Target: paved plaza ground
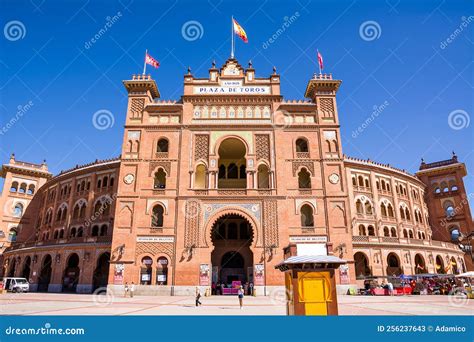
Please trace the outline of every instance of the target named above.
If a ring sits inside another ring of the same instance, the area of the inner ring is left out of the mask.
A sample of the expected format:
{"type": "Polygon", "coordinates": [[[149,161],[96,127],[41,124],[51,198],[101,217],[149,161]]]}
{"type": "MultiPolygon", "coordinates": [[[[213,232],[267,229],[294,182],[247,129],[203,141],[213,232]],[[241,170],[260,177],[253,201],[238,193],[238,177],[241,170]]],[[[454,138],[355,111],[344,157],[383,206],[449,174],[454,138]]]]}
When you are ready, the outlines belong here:
{"type": "MultiPolygon", "coordinates": [[[[286,315],[285,304],[277,299],[269,297],[252,297],[248,296],[244,298],[245,307],[240,311],[237,296],[215,296],[202,298],[202,306],[195,308],[193,297],[175,296],[136,296],[132,298],[115,297],[104,295],[91,295],[38,293],[16,294],[0,294],[0,315],[7,315],[286,315]]],[[[459,298],[454,300],[446,296],[413,296],[393,297],[371,296],[349,296],[344,295],[338,296],[339,310],[339,315],[471,315],[474,311],[474,300],[463,299],[459,298]]]]}

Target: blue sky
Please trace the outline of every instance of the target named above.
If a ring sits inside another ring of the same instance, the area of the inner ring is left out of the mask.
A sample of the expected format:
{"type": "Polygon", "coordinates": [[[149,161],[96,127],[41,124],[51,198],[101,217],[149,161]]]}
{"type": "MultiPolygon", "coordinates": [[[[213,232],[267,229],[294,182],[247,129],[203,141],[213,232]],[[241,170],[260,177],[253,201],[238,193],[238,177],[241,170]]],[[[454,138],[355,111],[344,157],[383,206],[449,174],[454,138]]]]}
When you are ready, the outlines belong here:
{"type": "MultiPolygon", "coordinates": [[[[5,163],[12,151],[20,160],[39,162],[46,158],[53,173],[87,162],[120,155],[127,97],[121,81],[141,72],[145,48],[162,64],[158,70],[147,69],[157,81],[163,99],[180,99],[183,77],[189,65],[194,75],[205,76],[214,58],[219,66],[230,56],[230,17],[232,13],[249,35],[249,44],[236,41],[236,57],[244,66],[251,59],[258,76],[268,76],[275,65],[281,76],[282,94],[288,99],[302,99],[307,81],[317,69],[316,48],[323,54],[326,72],[343,81],[338,96],[344,154],[387,163],[412,172],[417,170],[422,156],[428,162],[450,158],[453,149],[474,175],[473,130],[473,70],[474,18],[473,3],[469,1],[259,1],[139,1],[135,0],[107,1],[69,1],[67,6],[58,1],[2,1],[0,14],[2,31],[0,38],[0,162],[5,163]],[[114,124],[109,129],[97,130],[92,123],[93,114],[105,109],[113,114],[114,124]],[[183,33],[186,25],[195,25],[198,35],[183,33]],[[358,128],[370,117],[376,118],[357,133],[358,128]],[[373,115],[374,106],[385,107],[373,115]],[[28,109],[17,115],[19,105],[28,109]],[[101,34],[108,21],[111,25],[101,34]],[[18,119],[8,128],[12,118],[18,119]]],[[[465,180],[468,192],[474,193],[474,177],[469,175],[465,180]]]]}

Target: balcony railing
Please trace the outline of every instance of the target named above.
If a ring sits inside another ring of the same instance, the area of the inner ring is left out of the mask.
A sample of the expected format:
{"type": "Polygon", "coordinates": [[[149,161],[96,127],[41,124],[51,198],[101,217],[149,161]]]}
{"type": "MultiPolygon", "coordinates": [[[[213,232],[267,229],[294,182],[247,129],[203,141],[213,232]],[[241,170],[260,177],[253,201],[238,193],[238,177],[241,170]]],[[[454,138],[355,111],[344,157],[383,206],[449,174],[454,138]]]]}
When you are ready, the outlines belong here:
{"type": "Polygon", "coordinates": [[[391,243],[389,244],[412,245],[419,245],[430,246],[441,247],[452,250],[458,250],[459,248],[455,245],[451,243],[442,241],[427,240],[423,240],[411,238],[382,237],[372,236],[353,236],[351,240],[355,243],[377,243],[384,244],[391,243]]]}

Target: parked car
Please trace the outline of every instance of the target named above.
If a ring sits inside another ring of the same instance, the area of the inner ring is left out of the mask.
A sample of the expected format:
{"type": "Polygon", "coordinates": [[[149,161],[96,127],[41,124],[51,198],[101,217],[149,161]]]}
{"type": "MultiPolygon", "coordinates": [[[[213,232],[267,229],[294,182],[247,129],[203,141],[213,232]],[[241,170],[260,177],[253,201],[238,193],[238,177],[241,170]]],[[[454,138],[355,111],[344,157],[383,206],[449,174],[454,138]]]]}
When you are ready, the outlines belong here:
{"type": "Polygon", "coordinates": [[[14,277],[5,277],[3,280],[3,288],[8,291],[11,292],[28,292],[29,290],[29,283],[27,279],[26,278],[14,277]]]}

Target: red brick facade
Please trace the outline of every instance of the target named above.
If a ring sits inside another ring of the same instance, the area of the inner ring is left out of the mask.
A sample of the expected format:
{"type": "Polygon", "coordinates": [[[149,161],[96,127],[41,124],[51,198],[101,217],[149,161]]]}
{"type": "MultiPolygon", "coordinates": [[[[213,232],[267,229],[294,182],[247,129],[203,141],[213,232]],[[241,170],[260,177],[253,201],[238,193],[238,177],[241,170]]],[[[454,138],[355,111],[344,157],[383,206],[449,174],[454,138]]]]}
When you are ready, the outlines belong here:
{"type": "MultiPolygon", "coordinates": [[[[29,221],[18,236],[17,242],[4,253],[4,274],[23,275],[27,258],[31,259],[29,276],[34,286],[43,290],[50,271],[48,290],[86,292],[107,285],[111,289],[120,289],[126,282],[140,284],[138,292],[158,294],[191,294],[196,286],[209,287],[212,281],[227,282],[234,280],[253,282],[258,293],[266,294],[283,285],[283,274],[273,267],[283,259],[282,249],[291,242],[297,243],[305,253],[326,253],[336,255],[348,261],[347,267],[336,273],[341,289],[355,285],[359,276],[461,271],[464,266],[463,253],[442,234],[436,235],[429,218],[432,214],[431,198],[425,194],[427,181],[399,170],[376,163],[345,158],[342,153],[336,95],[340,82],[329,75],[316,75],[308,82],[305,101],[286,101],[280,93],[280,76],[274,71],[268,78],[257,78],[251,64],[245,69],[234,59],[230,59],[219,69],[213,65],[207,78],[198,78],[189,73],[185,75],[183,95],[179,101],[162,101],[156,82],[148,76],[135,76],[124,83],[129,95],[121,159],[94,163],[65,172],[48,181],[34,197],[39,204],[32,214],[38,222],[29,221]],[[82,235],[77,237],[78,229],[83,226],[82,235]]],[[[465,216],[463,227],[472,230],[472,218],[465,216]]],[[[465,191],[459,173],[457,192],[465,191]]]]}

